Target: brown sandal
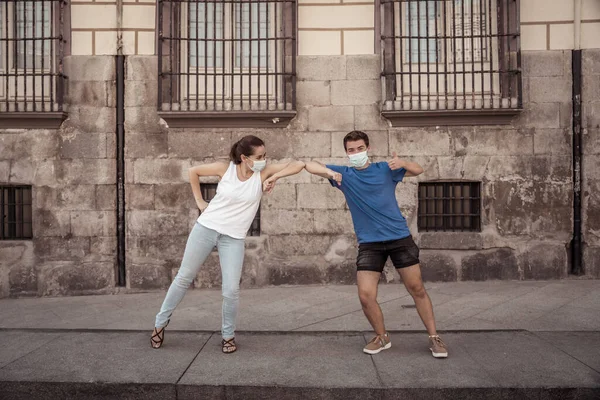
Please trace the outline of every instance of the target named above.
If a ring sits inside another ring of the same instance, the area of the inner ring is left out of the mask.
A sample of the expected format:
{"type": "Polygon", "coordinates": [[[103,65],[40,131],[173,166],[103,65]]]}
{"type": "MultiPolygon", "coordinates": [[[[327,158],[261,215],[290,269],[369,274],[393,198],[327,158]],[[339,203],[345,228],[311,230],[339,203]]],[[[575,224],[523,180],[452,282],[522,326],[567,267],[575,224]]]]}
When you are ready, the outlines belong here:
{"type": "Polygon", "coordinates": [[[222,343],[222,352],[228,354],[235,352],[237,349],[237,347],[235,343],[235,338],[232,338],[228,340],[223,339],[221,345],[222,343]]]}
{"type": "Polygon", "coordinates": [[[170,321],[171,320],[168,320],[166,325],[158,330],[157,331],[155,327],[156,332],[152,334],[151,341],[151,347],[154,349],[158,349],[162,346],[164,339],[164,335],[165,329],[168,325],[170,321]]]}

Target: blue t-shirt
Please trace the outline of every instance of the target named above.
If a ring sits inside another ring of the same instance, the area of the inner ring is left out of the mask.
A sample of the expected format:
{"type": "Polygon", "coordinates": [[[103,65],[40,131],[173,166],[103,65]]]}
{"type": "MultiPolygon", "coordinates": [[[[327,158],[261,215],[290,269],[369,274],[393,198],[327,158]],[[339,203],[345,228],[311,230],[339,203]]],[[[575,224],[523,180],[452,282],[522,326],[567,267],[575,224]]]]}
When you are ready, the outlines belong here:
{"type": "Polygon", "coordinates": [[[355,231],[359,243],[369,243],[396,240],[410,236],[410,232],[396,200],[395,191],[398,182],[401,182],[406,172],[404,168],[392,171],[386,162],[371,163],[366,169],[359,170],[352,167],[332,165],[326,165],[329,169],[342,174],[342,182],[340,187],[336,182],[330,180],[331,184],[341,190],[344,194],[351,213],[355,231]]]}

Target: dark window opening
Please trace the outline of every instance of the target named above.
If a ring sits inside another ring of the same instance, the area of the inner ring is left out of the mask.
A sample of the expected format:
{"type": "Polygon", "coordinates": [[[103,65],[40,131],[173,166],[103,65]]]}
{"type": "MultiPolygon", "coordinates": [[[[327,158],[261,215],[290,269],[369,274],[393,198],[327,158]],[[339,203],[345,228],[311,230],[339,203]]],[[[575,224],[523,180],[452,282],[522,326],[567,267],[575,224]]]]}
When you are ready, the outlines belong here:
{"type": "Polygon", "coordinates": [[[11,240],[32,239],[32,186],[16,186],[0,186],[0,210],[1,214],[0,233],[0,240],[11,240]]]}
{"type": "Polygon", "coordinates": [[[423,182],[419,184],[418,197],[418,230],[423,232],[434,231],[462,231],[481,232],[481,184],[477,182],[423,182]]]}
{"type": "MultiPolygon", "coordinates": [[[[202,196],[205,201],[209,202],[213,199],[216,194],[217,190],[217,185],[219,184],[213,183],[200,183],[202,196]]],[[[260,236],[260,214],[261,212],[259,207],[254,219],[248,232],[248,236],[260,236]]]]}

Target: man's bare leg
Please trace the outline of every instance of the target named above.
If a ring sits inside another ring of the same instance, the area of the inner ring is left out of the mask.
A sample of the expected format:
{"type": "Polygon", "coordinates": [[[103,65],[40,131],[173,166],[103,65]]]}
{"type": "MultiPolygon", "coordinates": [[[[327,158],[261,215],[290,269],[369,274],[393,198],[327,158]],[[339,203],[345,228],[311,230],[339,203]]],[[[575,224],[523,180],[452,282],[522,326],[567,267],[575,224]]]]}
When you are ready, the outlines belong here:
{"type": "Polygon", "coordinates": [[[377,301],[378,285],[381,273],[372,271],[357,271],[357,280],[359,297],[363,311],[377,335],[385,335],[386,332],[384,322],[383,314],[377,301]]]}
{"type": "Polygon", "coordinates": [[[432,304],[423,284],[420,267],[419,263],[412,266],[398,269],[405,286],[407,290],[414,299],[417,311],[426,328],[429,335],[437,335],[435,322],[432,304]]]}

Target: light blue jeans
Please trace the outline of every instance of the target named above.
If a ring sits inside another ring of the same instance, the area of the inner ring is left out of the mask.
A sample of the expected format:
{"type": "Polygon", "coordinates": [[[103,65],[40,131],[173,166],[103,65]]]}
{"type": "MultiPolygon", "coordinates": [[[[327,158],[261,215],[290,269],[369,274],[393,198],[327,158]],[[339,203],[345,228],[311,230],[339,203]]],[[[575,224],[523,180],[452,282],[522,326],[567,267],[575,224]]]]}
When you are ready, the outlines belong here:
{"type": "Polygon", "coordinates": [[[222,294],[223,298],[222,311],[222,338],[227,339],[233,338],[234,334],[239,301],[239,288],[244,256],[244,239],[236,239],[226,235],[220,234],[216,231],[205,227],[197,222],[189,235],[180,268],[169,289],[155,321],[155,327],[160,328],[164,327],[176,307],[182,300],[187,290],[197,275],[201,267],[216,245],[217,246],[222,272],[222,294]]]}

